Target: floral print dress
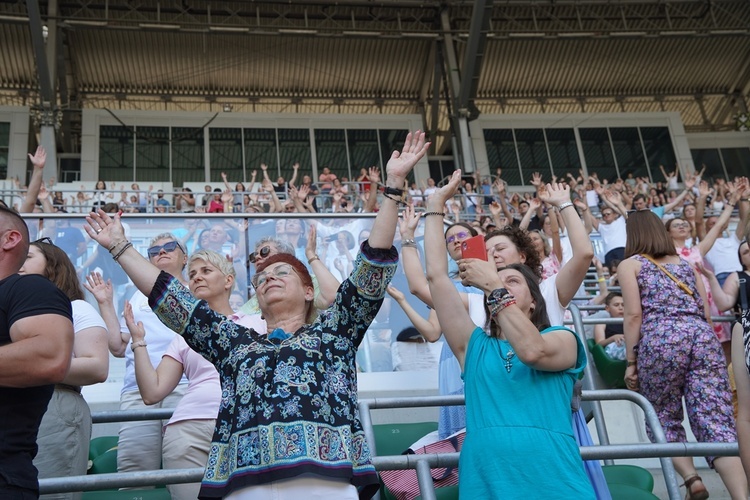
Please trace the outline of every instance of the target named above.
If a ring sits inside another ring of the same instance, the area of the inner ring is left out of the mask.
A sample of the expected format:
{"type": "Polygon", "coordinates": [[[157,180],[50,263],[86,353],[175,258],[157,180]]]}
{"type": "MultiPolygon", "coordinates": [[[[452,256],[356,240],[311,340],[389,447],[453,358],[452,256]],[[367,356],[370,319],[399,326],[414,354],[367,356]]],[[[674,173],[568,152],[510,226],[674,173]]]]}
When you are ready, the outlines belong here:
{"type": "Polygon", "coordinates": [[[387,285],[395,272],[398,254],[395,249],[373,249],[364,241],[351,274],[340,286],[334,303],[311,324],[305,325],[284,340],[258,334],[211,310],[205,301],[198,300],[177,280],[162,272],[150,293],[149,302],[153,310],[166,325],[183,336],[189,345],[212,363],[219,372],[222,390],[221,403],[199,498],[221,498],[238,489],[309,474],[336,480],[345,480],[360,488],[360,498],[370,498],[378,489],[378,479],[359,417],[355,358],[358,347],[382,303],[387,285]]]}

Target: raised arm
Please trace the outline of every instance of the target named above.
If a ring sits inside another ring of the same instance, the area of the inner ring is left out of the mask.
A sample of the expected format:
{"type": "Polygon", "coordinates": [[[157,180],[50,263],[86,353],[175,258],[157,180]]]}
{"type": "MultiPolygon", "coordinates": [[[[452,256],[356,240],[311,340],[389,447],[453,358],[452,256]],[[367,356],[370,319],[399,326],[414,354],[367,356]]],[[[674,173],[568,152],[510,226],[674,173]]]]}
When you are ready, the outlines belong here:
{"type": "Polygon", "coordinates": [[[733,184],[730,188],[729,202],[725,204],[724,208],[715,225],[706,234],[704,239],[699,242],[698,246],[701,256],[705,256],[711,248],[723,230],[724,226],[728,223],[734,208],[739,199],[739,192],[733,184]]]}
{"type": "MultiPolygon", "coordinates": [[[[463,368],[466,350],[471,334],[475,327],[453,283],[448,274],[448,265],[442,226],[443,218],[439,215],[430,215],[425,217],[425,248],[427,275],[430,293],[438,319],[449,346],[463,368]]],[[[427,201],[427,213],[442,213],[445,201],[455,194],[461,179],[461,170],[456,170],[447,184],[437,190],[427,201]]]]}
{"type": "Polygon", "coordinates": [[[306,257],[311,268],[318,281],[319,293],[315,300],[315,307],[320,310],[326,309],[332,305],[335,299],[340,283],[330,271],[323,263],[317,254],[317,228],[314,222],[311,222],[307,237],[307,242],[305,250],[306,257]]]}
{"type": "MultiPolygon", "coordinates": [[[[574,204],[577,208],[581,210],[584,226],[587,235],[591,233],[593,229],[598,230],[599,224],[599,220],[592,215],[591,211],[584,200],[580,199],[574,200],[574,204]]],[[[562,219],[562,214],[558,214],[559,215],[562,219]]]]}
{"type": "Polygon", "coordinates": [[[380,178],[380,170],[376,167],[370,167],[368,174],[368,178],[370,182],[370,190],[364,207],[363,208],[363,213],[370,213],[374,212],[377,202],[377,197],[380,178]]]}
{"type": "Polygon", "coordinates": [[[572,250],[572,256],[561,268],[556,279],[556,283],[560,305],[567,307],[583,281],[593,258],[594,254],[591,242],[573,204],[570,200],[570,188],[564,184],[548,184],[540,187],[539,195],[541,200],[556,207],[560,212],[565,222],[572,250]]]}
{"type": "Polygon", "coordinates": [[[36,203],[40,188],[43,182],[43,173],[46,162],[46,152],[43,147],[39,146],[34,155],[29,154],[28,157],[33,166],[32,175],[27,190],[26,195],[19,209],[19,213],[31,213],[36,203]]]}
{"type": "Polygon", "coordinates": [[[104,320],[107,327],[107,341],[109,350],[113,356],[120,358],[124,357],[127,346],[130,341],[130,332],[121,332],[120,322],[116,313],[113,301],[113,292],[111,280],[104,281],[100,273],[92,272],[87,276],[83,286],[96,298],[99,308],[100,314],[104,320]]]}
{"type": "Polygon", "coordinates": [[[726,280],[723,287],[719,283],[713,271],[709,270],[703,263],[699,262],[696,265],[696,269],[707,278],[714,301],[719,311],[726,311],[731,309],[736,305],[739,295],[739,280],[738,275],[735,271],[729,275],[726,280]]]}
{"type": "Polygon", "coordinates": [[[148,352],[148,347],[145,342],[145,330],[142,322],[135,322],[131,304],[126,301],[124,312],[125,321],[133,339],[133,350],[136,381],[142,398],[145,404],[150,405],[160,402],[176,388],[184,372],[184,365],[170,356],[164,356],[155,370],[152,364],[148,352]]]}
{"type": "MultiPolygon", "coordinates": [[[[425,132],[416,131],[408,134],[401,152],[394,151],[386,166],[386,187],[401,190],[408,174],[416,164],[426,153],[431,143],[425,141],[425,132]]],[[[388,249],[392,246],[398,218],[398,203],[393,199],[386,197],[380,207],[369,236],[369,245],[374,248],[388,249]]]]}
{"type": "MultiPolygon", "coordinates": [[[[669,203],[670,204],[665,205],[665,214],[673,211],[685,198],[691,191],[695,184],[695,177],[690,176],[685,179],[685,189],[669,203]]],[[[705,198],[701,190],[701,197],[703,197],[703,205],[703,209],[705,206],[705,198]]],[[[704,213],[700,212],[700,218],[702,219],[704,213]]],[[[696,224],[698,220],[698,213],[696,213],[696,224]]],[[[705,183],[701,182],[701,186],[705,183]]],[[[696,209],[698,206],[696,203],[696,209]]]]}
{"type": "MultiPolygon", "coordinates": [[[[498,196],[502,212],[505,214],[508,223],[512,222],[513,216],[508,206],[506,198],[506,186],[502,179],[498,178],[495,183],[495,187],[498,192],[498,196]]],[[[499,223],[495,212],[491,212],[498,228],[502,227],[503,225],[499,223]]]]}
{"type": "Polygon", "coordinates": [[[558,216],[559,212],[557,209],[549,211],[548,216],[550,220],[550,228],[552,235],[552,250],[554,254],[557,258],[560,263],[564,262],[563,261],[563,253],[560,236],[560,226],[558,222],[558,216]]]}
{"type": "Polygon", "coordinates": [[[430,314],[428,319],[423,318],[409,303],[406,299],[405,295],[398,289],[391,285],[387,289],[388,294],[397,302],[413,325],[424,338],[430,342],[436,342],[442,335],[441,329],[435,311],[431,309],[430,314]]]}
{"type": "MultiPolygon", "coordinates": [[[[528,230],[529,225],[532,218],[540,208],[542,204],[538,198],[532,198],[529,202],[529,207],[527,211],[524,215],[519,225],[520,229],[528,230]]],[[[540,187],[536,189],[539,191],[540,187]]]]}
{"type": "Polygon", "coordinates": [[[737,187],[740,194],[739,207],[739,217],[740,219],[737,225],[735,233],[738,240],[742,240],[747,233],[747,226],[750,214],[750,190],[750,180],[746,177],[741,177],[735,180],[735,184],[737,187]]]}
{"type": "Polygon", "coordinates": [[[415,212],[411,204],[404,208],[399,221],[399,228],[402,244],[401,256],[403,263],[403,267],[409,288],[410,292],[429,307],[433,307],[432,301],[429,290],[429,286],[420,260],[416,242],[412,244],[421,214],[415,212]]]}

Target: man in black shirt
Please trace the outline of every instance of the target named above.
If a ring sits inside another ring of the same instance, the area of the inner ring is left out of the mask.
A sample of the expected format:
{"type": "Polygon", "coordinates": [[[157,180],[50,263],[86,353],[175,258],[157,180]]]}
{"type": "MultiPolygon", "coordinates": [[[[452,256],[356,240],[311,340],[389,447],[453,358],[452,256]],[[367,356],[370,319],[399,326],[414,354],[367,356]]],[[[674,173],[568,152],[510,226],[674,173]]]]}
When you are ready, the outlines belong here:
{"type": "Polygon", "coordinates": [[[14,500],[38,497],[37,471],[32,462],[37,452],[36,438],[41,420],[53,392],[54,384],[63,380],[70,366],[74,336],[70,300],[48,280],[38,275],[17,275],[28,254],[29,242],[28,229],[22,218],[14,211],[0,206],[0,406],[3,412],[3,423],[0,427],[0,498],[14,500]]]}

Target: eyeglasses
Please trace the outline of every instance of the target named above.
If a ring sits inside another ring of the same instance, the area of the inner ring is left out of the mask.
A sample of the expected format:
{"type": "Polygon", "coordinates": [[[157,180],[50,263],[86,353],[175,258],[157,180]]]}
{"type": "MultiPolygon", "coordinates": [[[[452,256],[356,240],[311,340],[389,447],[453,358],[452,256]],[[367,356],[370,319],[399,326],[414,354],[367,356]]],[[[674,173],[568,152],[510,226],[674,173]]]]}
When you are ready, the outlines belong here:
{"type": "Polygon", "coordinates": [[[614,213],[612,212],[602,212],[602,217],[608,217],[614,215],[614,213]]]}
{"type": "Polygon", "coordinates": [[[293,272],[293,267],[289,264],[282,264],[268,271],[261,272],[254,275],[251,281],[252,285],[256,289],[264,284],[267,280],[269,276],[269,273],[276,278],[280,278],[288,275],[293,272]]]}
{"type": "Polygon", "coordinates": [[[457,239],[464,239],[470,236],[470,233],[463,231],[461,232],[455,233],[455,234],[446,238],[446,243],[449,244],[453,242],[457,239]]]}
{"type": "Polygon", "coordinates": [[[149,258],[152,258],[160,254],[163,249],[166,253],[170,253],[174,251],[178,248],[184,252],[184,250],[180,244],[176,241],[170,241],[162,245],[153,246],[148,248],[147,253],[149,258]]]}
{"type": "Polygon", "coordinates": [[[682,223],[674,223],[669,227],[679,229],[686,228],[690,227],[690,224],[686,222],[682,223]]]}
{"type": "Polygon", "coordinates": [[[41,238],[32,242],[34,244],[38,243],[42,243],[52,245],[54,245],[53,241],[48,237],[45,237],[41,238]]]}

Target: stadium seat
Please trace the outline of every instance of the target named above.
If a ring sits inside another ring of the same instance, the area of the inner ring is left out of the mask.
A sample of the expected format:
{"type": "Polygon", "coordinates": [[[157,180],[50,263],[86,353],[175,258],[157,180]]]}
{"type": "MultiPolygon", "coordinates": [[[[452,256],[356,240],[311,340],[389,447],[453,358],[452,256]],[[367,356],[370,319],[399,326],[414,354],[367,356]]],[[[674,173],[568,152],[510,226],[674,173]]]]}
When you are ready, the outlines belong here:
{"type": "Polygon", "coordinates": [[[438,426],[437,422],[423,422],[419,423],[410,423],[382,424],[373,426],[377,456],[399,455],[406,451],[411,445],[426,435],[437,430],[438,426]]]}
{"type": "Polygon", "coordinates": [[[611,388],[625,388],[624,375],[627,364],[625,360],[616,360],[609,357],[603,347],[599,345],[592,339],[588,339],[587,344],[588,348],[592,355],[596,368],[604,382],[611,388]]]}
{"type": "Polygon", "coordinates": [[[614,484],[608,484],[612,500],[658,500],[659,498],[652,493],[630,485],[616,483],[614,484]]]}
{"type": "Polygon", "coordinates": [[[93,460],[92,461],[109,450],[117,448],[118,442],[118,436],[102,436],[91,439],[89,450],[89,460],[93,460]]]}
{"type": "Polygon", "coordinates": [[[117,449],[115,448],[106,451],[92,460],[91,466],[88,471],[88,474],[95,474],[116,473],[118,472],[117,465],[117,449]]]}
{"type": "Polygon", "coordinates": [[[645,491],[652,492],[654,487],[654,480],[652,474],[647,470],[638,466],[628,465],[606,465],[602,467],[605,478],[608,484],[624,484],[638,488],[645,491]]]}
{"type": "Polygon", "coordinates": [[[119,490],[83,492],[82,500],[171,500],[171,496],[167,490],[162,488],[146,490],[119,490]]]}

